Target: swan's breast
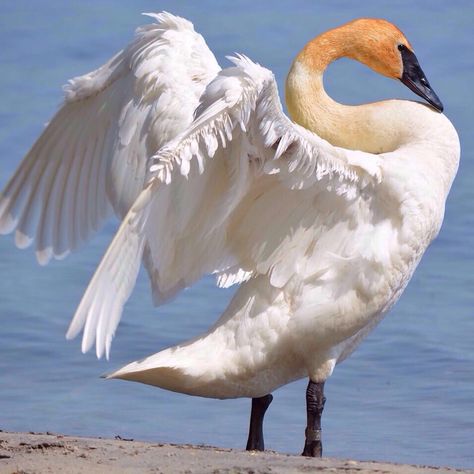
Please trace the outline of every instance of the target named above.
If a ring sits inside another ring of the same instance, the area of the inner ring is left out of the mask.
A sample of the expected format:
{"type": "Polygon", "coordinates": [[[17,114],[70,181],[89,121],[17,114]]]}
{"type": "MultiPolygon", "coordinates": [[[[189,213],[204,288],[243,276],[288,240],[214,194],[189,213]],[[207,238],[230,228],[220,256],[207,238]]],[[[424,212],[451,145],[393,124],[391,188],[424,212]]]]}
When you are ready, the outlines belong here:
{"type": "Polygon", "coordinates": [[[362,197],[351,205],[352,218],[329,229],[314,247],[314,253],[307,256],[306,274],[298,298],[292,297],[298,302],[291,323],[291,329],[297,349],[304,358],[306,353],[316,367],[329,357],[335,361],[351,352],[363,338],[380,320],[398,299],[412,276],[425,250],[439,230],[443,217],[445,196],[442,191],[441,178],[423,177],[421,169],[414,168],[411,172],[403,166],[404,156],[393,157],[385,172],[385,181],[368,191],[369,197],[362,197]]]}

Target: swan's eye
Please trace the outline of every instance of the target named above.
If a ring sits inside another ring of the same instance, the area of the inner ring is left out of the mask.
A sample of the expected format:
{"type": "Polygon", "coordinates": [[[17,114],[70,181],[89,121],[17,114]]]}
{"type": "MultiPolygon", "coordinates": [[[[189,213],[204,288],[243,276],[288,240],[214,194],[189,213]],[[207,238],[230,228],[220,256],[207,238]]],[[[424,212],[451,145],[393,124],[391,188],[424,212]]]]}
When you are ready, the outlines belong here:
{"type": "Polygon", "coordinates": [[[407,50],[407,47],[403,44],[399,44],[398,46],[398,50],[402,51],[407,50]]]}

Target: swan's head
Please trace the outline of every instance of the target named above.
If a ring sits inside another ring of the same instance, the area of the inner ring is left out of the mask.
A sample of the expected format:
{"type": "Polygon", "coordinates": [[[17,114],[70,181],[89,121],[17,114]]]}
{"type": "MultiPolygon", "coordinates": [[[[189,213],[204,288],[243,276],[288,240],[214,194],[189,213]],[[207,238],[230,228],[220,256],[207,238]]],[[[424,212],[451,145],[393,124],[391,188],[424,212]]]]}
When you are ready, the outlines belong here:
{"type": "Polygon", "coordinates": [[[440,112],[444,109],[440,100],[431,87],[414,53],[411,45],[403,33],[394,24],[382,19],[361,18],[340,27],[347,30],[346,39],[350,41],[346,46],[348,56],[361,62],[380,74],[392,78],[400,80],[415,93],[423,98],[440,112]]]}
{"type": "Polygon", "coordinates": [[[407,39],[401,31],[394,24],[382,19],[362,18],[350,22],[332,30],[334,39],[341,42],[340,46],[343,50],[346,56],[363,63],[378,73],[388,77],[401,79],[404,71],[404,66],[400,47],[412,51],[412,47],[407,39]]]}
{"type": "Polygon", "coordinates": [[[387,77],[400,80],[414,92],[423,98],[437,110],[442,111],[443,106],[440,100],[432,89],[414,53],[411,45],[402,32],[393,24],[383,19],[361,18],[324,33],[308,44],[303,51],[303,59],[312,63],[315,69],[321,70],[334,59],[344,56],[354,59],[366,65],[378,73],[387,77]]]}

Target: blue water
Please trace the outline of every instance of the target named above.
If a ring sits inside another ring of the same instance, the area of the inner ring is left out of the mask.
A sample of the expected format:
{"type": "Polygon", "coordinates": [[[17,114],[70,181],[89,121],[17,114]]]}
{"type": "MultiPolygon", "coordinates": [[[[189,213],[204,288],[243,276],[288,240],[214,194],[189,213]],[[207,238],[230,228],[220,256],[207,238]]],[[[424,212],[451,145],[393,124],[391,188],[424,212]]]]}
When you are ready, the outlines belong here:
{"type": "MultiPolygon", "coordinates": [[[[190,18],[224,65],[226,53],[243,52],[274,71],[281,85],[293,56],[307,40],[323,30],[359,16],[382,16],[398,24],[411,40],[424,69],[459,132],[463,151],[461,167],[449,199],[444,226],[438,239],[427,252],[401,301],[351,358],[337,368],[327,385],[327,401],[323,423],[326,456],[474,467],[474,293],[474,209],[473,140],[472,126],[474,70],[474,4],[469,1],[306,1],[258,2],[245,0],[184,2],[175,0],[122,2],[83,0],[79,2],[17,0],[0,2],[0,183],[2,187],[62,99],[60,87],[69,78],[97,67],[128,42],[135,27],[147,20],[140,17],[139,12],[167,10],[190,18]]],[[[165,308],[153,309],[145,276],[141,275],[114,341],[111,362],[97,361],[93,354],[81,355],[79,341],[65,342],[64,333],[84,290],[117,225],[113,221],[78,253],[40,269],[31,251],[17,251],[10,237],[0,238],[0,429],[50,431],[74,434],[127,437],[164,442],[201,443],[240,448],[245,445],[249,406],[249,400],[216,401],[189,397],[134,383],[98,379],[100,374],[204,331],[218,316],[230,298],[233,290],[216,290],[207,278],[165,308]]],[[[301,452],[305,420],[304,395],[306,380],[279,389],[267,415],[265,431],[267,448],[290,453],[301,452]]],[[[337,100],[354,103],[390,97],[414,97],[400,83],[380,77],[351,61],[341,61],[331,67],[326,81],[329,91],[337,100]]]]}

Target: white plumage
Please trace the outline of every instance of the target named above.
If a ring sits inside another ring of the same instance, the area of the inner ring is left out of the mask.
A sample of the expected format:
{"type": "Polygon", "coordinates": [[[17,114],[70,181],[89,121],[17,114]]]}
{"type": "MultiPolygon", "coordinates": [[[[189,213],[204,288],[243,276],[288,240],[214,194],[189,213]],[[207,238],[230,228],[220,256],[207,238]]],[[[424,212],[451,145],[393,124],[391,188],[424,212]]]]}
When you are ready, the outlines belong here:
{"type": "Polygon", "coordinates": [[[142,260],[149,273],[155,302],[162,303],[206,274],[215,274],[220,287],[242,284],[223,315],[205,335],[123,367],[109,377],[134,380],[189,394],[218,398],[262,396],[292,380],[306,376],[317,383],[328,379],[336,364],[346,358],[400,297],[424,251],[441,227],[445,200],[458,166],[459,144],[455,130],[445,116],[418,102],[390,101],[350,108],[329,100],[322,88],[322,79],[308,71],[299,55],[286,82],[289,87],[315,89],[314,96],[302,98],[304,107],[323,105],[307,119],[327,128],[351,111],[351,122],[336,130],[341,140],[355,141],[355,146],[338,147],[284,116],[273,73],[243,56],[231,59],[233,66],[221,71],[214,57],[188,21],[166,14],[155,15],[157,23],[141,28],[134,42],[97,71],[73,80],[66,89],[66,101],[6,187],[0,202],[0,231],[17,231],[17,245],[25,246],[35,239],[40,262],[65,255],[96,230],[112,208],[124,219],[86,291],[68,331],[68,339],[84,330],[82,349],[85,353],[95,344],[98,358],[108,353],[125,303],[132,291],[142,260]]]}
{"type": "MultiPolygon", "coordinates": [[[[156,276],[155,285],[188,286],[205,273],[217,273],[219,282],[244,282],[220,320],[204,336],[176,348],[169,349],[118,370],[112,377],[131,379],[190,394],[222,398],[240,396],[259,397],[292,380],[309,374],[312,379],[327,379],[337,362],[348,356],[399,297],[429,242],[436,236],[441,222],[444,199],[457,166],[458,151],[456,134],[445,117],[415,103],[398,104],[403,115],[430,118],[434,129],[446,130],[439,140],[434,137],[426,149],[442,152],[438,164],[448,168],[435,170],[438,180],[423,178],[436,167],[434,153],[414,162],[410,149],[377,155],[335,147],[287,119],[282,113],[273,74],[245,58],[233,59],[237,67],[222,71],[205,91],[199,115],[190,128],[171,141],[152,158],[151,171],[156,174],[122,224],[89,287],[68,333],[72,336],[96,313],[106,316],[112,336],[121,306],[106,309],[105,295],[123,279],[112,270],[121,252],[139,258],[142,242],[152,235],[149,246],[156,276]],[[175,189],[177,200],[171,216],[162,215],[160,206],[175,189]]],[[[135,263],[126,280],[133,286],[138,268],[135,263]]],[[[113,298],[129,294],[131,287],[123,285],[113,298]]],[[[84,337],[90,346],[93,334],[84,337]]],[[[132,268],[132,260],[124,266],[132,268]]]]}
{"type": "Polygon", "coordinates": [[[16,230],[15,242],[21,249],[35,241],[38,261],[44,265],[52,258],[61,258],[76,248],[96,231],[113,210],[119,217],[123,218],[149,178],[148,160],[160,147],[190,124],[204,88],[220,69],[215,58],[200,35],[195,32],[191,23],[184,19],[166,13],[148,14],[158,22],[138,28],[135,40],[100,68],[86,75],[72,79],[65,87],[65,102],[24,159],[2,193],[0,204],[0,232],[5,234],[16,230]]]}

